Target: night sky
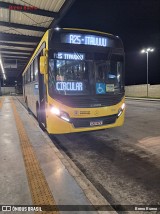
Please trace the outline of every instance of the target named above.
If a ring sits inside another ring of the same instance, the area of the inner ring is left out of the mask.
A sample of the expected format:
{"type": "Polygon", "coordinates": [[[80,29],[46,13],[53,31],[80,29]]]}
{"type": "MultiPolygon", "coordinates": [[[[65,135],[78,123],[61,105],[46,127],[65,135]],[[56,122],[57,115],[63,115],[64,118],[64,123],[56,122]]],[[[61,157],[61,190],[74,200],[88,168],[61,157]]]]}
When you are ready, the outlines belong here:
{"type": "Polygon", "coordinates": [[[146,83],[146,54],[141,54],[140,51],[142,48],[146,48],[151,47],[155,48],[155,52],[149,54],[149,84],[160,84],[160,0],[76,0],[72,7],[70,9],[59,24],[60,27],[68,27],[83,28],[97,30],[107,32],[116,35],[120,36],[124,44],[125,51],[126,57],[125,76],[126,80],[126,85],[137,84],[142,84],[146,83]]]}

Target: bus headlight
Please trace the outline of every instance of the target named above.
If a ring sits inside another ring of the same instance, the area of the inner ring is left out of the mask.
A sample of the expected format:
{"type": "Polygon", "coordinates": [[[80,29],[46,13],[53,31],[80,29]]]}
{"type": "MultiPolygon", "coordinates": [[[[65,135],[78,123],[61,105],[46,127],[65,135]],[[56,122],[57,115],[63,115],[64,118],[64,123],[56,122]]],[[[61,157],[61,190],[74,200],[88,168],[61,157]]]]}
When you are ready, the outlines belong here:
{"type": "Polygon", "coordinates": [[[51,105],[50,110],[51,113],[56,115],[62,119],[68,122],[70,122],[70,118],[68,114],[67,113],[62,111],[56,107],[52,106],[51,105]]]}
{"type": "Polygon", "coordinates": [[[123,103],[119,109],[118,112],[118,117],[121,115],[125,108],[125,103],[123,103]]]}
{"type": "Polygon", "coordinates": [[[60,116],[60,112],[61,113],[59,109],[55,107],[52,106],[50,109],[51,113],[56,115],[59,116],[60,116]]]}

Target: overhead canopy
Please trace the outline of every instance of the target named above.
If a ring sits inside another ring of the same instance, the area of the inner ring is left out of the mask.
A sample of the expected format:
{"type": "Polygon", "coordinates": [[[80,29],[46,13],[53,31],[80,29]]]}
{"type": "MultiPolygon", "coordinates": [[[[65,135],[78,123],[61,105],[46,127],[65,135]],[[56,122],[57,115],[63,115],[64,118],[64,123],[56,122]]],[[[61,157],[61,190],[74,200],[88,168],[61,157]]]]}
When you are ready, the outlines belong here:
{"type": "Polygon", "coordinates": [[[5,71],[7,77],[15,77],[19,76],[22,72],[25,66],[32,54],[38,43],[46,30],[52,27],[55,27],[73,3],[76,0],[0,0],[0,53],[3,63],[5,71]]]}

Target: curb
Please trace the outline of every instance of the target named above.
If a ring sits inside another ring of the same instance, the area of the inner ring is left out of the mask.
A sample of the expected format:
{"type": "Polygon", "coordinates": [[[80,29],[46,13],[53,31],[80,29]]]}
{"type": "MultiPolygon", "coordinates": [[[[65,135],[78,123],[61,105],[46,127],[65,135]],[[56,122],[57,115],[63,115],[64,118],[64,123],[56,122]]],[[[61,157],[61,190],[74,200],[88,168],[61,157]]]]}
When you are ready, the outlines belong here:
{"type": "Polygon", "coordinates": [[[148,101],[155,101],[160,102],[160,99],[146,98],[132,97],[124,97],[127,99],[135,100],[148,101]]]}

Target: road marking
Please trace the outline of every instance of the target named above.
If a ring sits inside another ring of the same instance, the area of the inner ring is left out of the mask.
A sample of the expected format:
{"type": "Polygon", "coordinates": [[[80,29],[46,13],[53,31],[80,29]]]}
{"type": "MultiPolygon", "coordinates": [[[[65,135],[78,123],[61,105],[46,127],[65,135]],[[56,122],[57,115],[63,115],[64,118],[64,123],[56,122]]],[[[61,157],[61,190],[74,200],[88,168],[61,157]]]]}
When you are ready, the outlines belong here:
{"type": "MultiPolygon", "coordinates": [[[[11,103],[15,119],[18,132],[24,161],[26,170],[27,177],[31,194],[32,198],[33,205],[56,205],[56,203],[50,190],[48,184],[42,171],[38,161],[35,153],[28,137],[21,119],[18,113],[14,102],[12,98],[11,99],[11,103]]],[[[34,212],[37,213],[41,213],[41,214],[45,213],[54,214],[58,214],[58,208],[56,211],[48,212],[34,212]]]]}

